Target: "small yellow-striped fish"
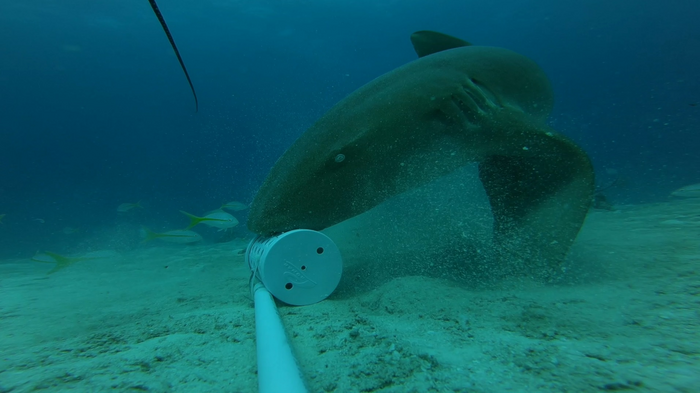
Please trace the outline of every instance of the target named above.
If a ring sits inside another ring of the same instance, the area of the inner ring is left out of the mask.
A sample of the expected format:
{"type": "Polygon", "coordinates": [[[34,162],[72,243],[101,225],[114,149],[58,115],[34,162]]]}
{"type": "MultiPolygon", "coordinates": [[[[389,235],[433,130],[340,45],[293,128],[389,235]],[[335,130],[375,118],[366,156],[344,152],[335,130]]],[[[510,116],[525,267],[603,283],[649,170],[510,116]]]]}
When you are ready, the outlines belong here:
{"type": "Polygon", "coordinates": [[[142,231],[144,239],[143,242],[146,242],[155,239],[159,239],[164,241],[173,243],[186,244],[198,242],[202,240],[202,236],[193,231],[187,230],[173,230],[161,233],[157,233],[150,230],[144,227],[142,231]]]}
{"type": "Polygon", "coordinates": [[[671,196],[675,197],[686,198],[700,198],[700,183],[696,183],[698,184],[694,184],[682,187],[672,192],[671,196]]]}
{"type": "Polygon", "coordinates": [[[221,210],[217,210],[207,214],[203,217],[196,216],[183,211],[180,212],[190,217],[190,225],[185,229],[189,229],[201,223],[223,230],[235,227],[239,222],[234,216],[221,210]]]}

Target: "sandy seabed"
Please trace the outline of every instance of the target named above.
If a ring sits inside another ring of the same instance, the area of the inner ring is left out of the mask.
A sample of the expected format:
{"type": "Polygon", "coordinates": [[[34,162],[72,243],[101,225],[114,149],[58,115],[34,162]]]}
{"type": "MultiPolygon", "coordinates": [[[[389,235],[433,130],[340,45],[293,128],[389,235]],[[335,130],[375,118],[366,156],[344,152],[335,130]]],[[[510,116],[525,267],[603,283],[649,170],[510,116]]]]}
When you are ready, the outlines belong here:
{"type": "MultiPolygon", "coordinates": [[[[568,272],[556,283],[544,284],[521,278],[483,285],[432,275],[399,274],[373,279],[370,269],[352,269],[343,277],[339,291],[323,302],[305,307],[279,307],[311,392],[700,392],[700,200],[690,200],[591,212],[567,262],[568,272]]],[[[236,251],[246,246],[243,240],[220,244],[192,246],[167,245],[147,247],[78,263],[49,276],[50,266],[25,260],[0,262],[0,392],[127,391],[168,392],[253,392],[257,389],[254,312],[248,286],[249,271],[236,251]]],[[[338,240],[345,257],[352,262],[353,246],[338,240]]]]}

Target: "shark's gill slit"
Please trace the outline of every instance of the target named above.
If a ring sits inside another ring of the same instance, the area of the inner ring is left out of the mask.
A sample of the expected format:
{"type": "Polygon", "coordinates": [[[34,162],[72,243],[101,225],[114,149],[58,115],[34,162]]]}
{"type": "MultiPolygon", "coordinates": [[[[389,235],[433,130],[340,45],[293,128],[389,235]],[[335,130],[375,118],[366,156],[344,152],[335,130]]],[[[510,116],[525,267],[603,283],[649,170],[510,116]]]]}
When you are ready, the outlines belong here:
{"type": "Polygon", "coordinates": [[[488,103],[489,99],[484,93],[479,84],[474,83],[474,79],[469,80],[470,83],[462,86],[464,91],[469,98],[474,102],[475,110],[481,112],[485,112],[488,108],[488,103]]]}
{"type": "Polygon", "coordinates": [[[471,121],[468,115],[469,115],[471,111],[467,104],[462,100],[459,95],[453,94],[451,98],[452,105],[447,106],[443,112],[444,115],[448,121],[448,122],[471,123],[471,121]]]}
{"type": "Polygon", "coordinates": [[[492,92],[487,86],[475,78],[471,78],[472,83],[478,88],[480,89],[485,99],[498,106],[498,107],[502,107],[502,104],[497,95],[492,92]]]}
{"type": "Polygon", "coordinates": [[[460,112],[465,113],[468,117],[471,113],[472,116],[480,110],[480,109],[473,96],[469,92],[465,87],[464,94],[456,94],[452,96],[452,100],[456,105],[460,112]]]}

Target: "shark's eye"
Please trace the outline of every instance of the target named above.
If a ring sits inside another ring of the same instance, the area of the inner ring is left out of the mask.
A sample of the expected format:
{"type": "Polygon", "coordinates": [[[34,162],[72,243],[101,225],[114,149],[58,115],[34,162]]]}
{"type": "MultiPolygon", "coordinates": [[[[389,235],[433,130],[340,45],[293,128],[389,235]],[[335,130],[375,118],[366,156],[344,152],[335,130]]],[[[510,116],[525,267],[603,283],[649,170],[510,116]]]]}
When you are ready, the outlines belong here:
{"type": "Polygon", "coordinates": [[[336,163],[340,163],[344,161],[345,159],[345,155],[343,154],[337,154],[334,160],[335,160],[336,163]]]}

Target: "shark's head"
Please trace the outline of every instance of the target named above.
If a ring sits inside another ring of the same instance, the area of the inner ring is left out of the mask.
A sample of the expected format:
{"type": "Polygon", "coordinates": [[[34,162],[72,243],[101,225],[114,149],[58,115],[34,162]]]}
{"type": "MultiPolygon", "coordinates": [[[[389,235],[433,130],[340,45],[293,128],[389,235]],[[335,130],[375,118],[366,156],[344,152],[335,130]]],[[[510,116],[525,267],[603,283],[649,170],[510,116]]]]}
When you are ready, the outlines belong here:
{"type": "Polygon", "coordinates": [[[396,161],[382,149],[388,142],[374,136],[385,134],[381,126],[365,124],[366,117],[344,113],[344,124],[333,124],[334,116],[325,116],[292,145],[278,161],[271,171],[252,204],[248,224],[250,231],[263,234],[279,233],[298,228],[319,230],[366,211],[386,199],[386,191],[380,191],[393,183],[389,160],[396,161]]]}

